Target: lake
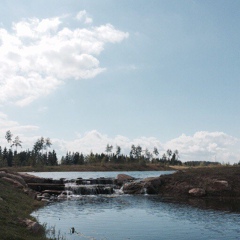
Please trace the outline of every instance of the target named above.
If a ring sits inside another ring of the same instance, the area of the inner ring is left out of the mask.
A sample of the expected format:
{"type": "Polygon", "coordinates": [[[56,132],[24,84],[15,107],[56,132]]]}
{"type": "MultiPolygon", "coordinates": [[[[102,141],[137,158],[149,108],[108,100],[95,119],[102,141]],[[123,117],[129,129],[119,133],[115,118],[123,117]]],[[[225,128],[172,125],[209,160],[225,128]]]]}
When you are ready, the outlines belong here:
{"type": "MultiPolygon", "coordinates": [[[[41,224],[46,223],[49,228],[55,229],[56,236],[60,230],[60,235],[67,239],[74,240],[72,239],[113,240],[124,240],[128,239],[135,240],[147,239],[151,240],[164,239],[177,240],[194,239],[198,240],[213,239],[219,240],[222,239],[240,239],[240,215],[238,211],[230,211],[231,207],[224,210],[214,210],[210,207],[212,203],[199,202],[193,206],[182,201],[171,199],[167,199],[154,195],[127,195],[115,193],[110,195],[92,195],[86,196],[76,195],[64,201],[54,202],[31,214],[38,219],[41,224]],[[70,233],[70,229],[74,227],[75,231],[74,234],[70,233]],[[205,209],[198,207],[203,204],[205,209]]],[[[119,172],[71,172],[45,173],[30,173],[42,177],[75,179],[80,177],[85,178],[108,177],[116,177],[119,172]]],[[[162,174],[169,174],[172,172],[165,172],[156,171],[152,172],[121,172],[137,178],[142,178],[152,176],[158,176],[162,174]]]]}

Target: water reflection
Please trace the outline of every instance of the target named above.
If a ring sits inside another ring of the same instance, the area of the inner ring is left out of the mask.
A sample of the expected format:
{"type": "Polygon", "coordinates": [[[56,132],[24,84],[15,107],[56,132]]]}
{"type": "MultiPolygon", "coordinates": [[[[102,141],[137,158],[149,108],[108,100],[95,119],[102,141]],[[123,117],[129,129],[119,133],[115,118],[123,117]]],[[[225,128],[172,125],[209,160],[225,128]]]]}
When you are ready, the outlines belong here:
{"type": "MultiPolygon", "coordinates": [[[[223,202],[213,201],[214,200],[194,199],[189,200],[185,199],[173,199],[147,195],[131,196],[122,195],[120,196],[83,196],[73,200],[54,203],[34,213],[35,217],[38,214],[40,222],[47,222],[59,229],[66,235],[67,239],[86,239],[87,236],[90,239],[107,239],[111,240],[118,239],[176,239],[180,240],[187,239],[239,239],[239,232],[240,215],[238,212],[234,213],[229,212],[223,202]],[[69,230],[72,226],[75,228],[78,235],[70,235],[69,230]],[[213,207],[219,208],[224,205],[224,211],[215,211],[213,207]]],[[[231,202],[229,206],[232,210],[231,202]]]]}
{"type": "Polygon", "coordinates": [[[222,198],[174,198],[168,197],[170,198],[157,197],[158,201],[171,203],[180,204],[190,205],[190,206],[202,209],[210,210],[214,210],[228,212],[233,212],[240,213],[240,199],[222,198]]]}

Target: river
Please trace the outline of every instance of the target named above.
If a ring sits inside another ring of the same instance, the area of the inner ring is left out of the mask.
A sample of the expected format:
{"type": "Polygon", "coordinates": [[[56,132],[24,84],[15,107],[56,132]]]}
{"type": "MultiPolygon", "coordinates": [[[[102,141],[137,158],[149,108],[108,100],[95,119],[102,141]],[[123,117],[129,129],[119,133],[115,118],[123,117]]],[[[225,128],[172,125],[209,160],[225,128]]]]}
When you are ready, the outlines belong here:
{"type": "MultiPolygon", "coordinates": [[[[136,195],[113,194],[105,195],[73,196],[67,200],[52,203],[31,214],[38,219],[41,224],[46,223],[49,228],[55,231],[55,236],[59,235],[68,240],[80,239],[103,240],[156,240],[160,239],[179,240],[191,239],[202,240],[213,240],[240,239],[240,213],[237,211],[230,211],[231,207],[224,210],[213,210],[212,207],[203,209],[196,204],[193,206],[182,201],[177,201],[173,199],[165,199],[155,195],[136,195]],[[74,234],[70,231],[74,227],[74,234]]],[[[48,173],[30,173],[39,176],[57,179],[61,178],[74,179],[79,178],[116,177],[119,172],[70,172],[48,173]]],[[[137,178],[143,178],[151,176],[157,176],[172,173],[168,172],[153,171],[155,172],[121,172],[137,178]]],[[[50,230],[49,236],[53,233],[50,230]]],[[[204,206],[210,206],[205,203],[204,206]]]]}

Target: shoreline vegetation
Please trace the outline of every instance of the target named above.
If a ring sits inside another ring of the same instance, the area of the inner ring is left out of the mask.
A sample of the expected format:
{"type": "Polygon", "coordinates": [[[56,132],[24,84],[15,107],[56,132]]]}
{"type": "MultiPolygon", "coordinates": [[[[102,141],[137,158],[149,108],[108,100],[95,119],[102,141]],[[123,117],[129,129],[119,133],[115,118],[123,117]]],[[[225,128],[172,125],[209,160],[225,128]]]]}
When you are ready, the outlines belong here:
{"type": "MultiPolygon", "coordinates": [[[[17,172],[48,171],[77,171],[81,172],[88,171],[153,171],[176,170],[176,173],[159,177],[154,183],[159,183],[157,190],[160,196],[167,197],[171,197],[175,202],[180,202],[182,198],[187,199],[186,203],[197,206],[201,205],[201,201],[205,203],[207,198],[216,201],[220,201],[224,210],[225,203],[224,199],[230,199],[236,201],[240,199],[240,166],[214,166],[201,168],[197,167],[169,166],[162,166],[151,164],[142,166],[133,164],[129,165],[118,165],[109,163],[104,165],[97,165],[61,166],[21,167],[14,167],[0,168],[0,174],[4,172],[11,175],[18,174],[17,172]],[[189,189],[194,188],[204,190],[204,194],[200,195],[189,194],[189,189]]],[[[23,223],[28,219],[32,221],[37,221],[29,215],[36,209],[44,206],[43,202],[34,199],[35,194],[31,194],[31,190],[17,186],[14,182],[7,181],[0,175],[0,232],[4,239],[25,240],[46,239],[45,234],[46,229],[43,229],[36,234],[23,223]]]]}
{"type": "MultiPolygon", "coordinates": [[[[174,170],[178,167],[173,167],[165,165],[153,164],[146,164],[142,165],[136,163],[126,164],[106,163],[104,164],[95,164],[73,165],[66,165],[48,166],[44,165],[34,166],[11,167],[10,169],[15,172],[70,172],[74,171],[79,172],[91,172],[122,171],[163,171],[174,170]]],[[[185,169],[185,167],[180,167],[179,165],[178,169],[185,169]]]]}
{"type": "Polygon", "coordinates": [[[37,234],[33,231],[29,230],[25,222],[27,219],[35,223],[37,220],[30,216],[33,211],[39,208],[44,206],[44,203],[38,201],[34,199],[30,196],[26,194],[23,190],[15,186],[11,183],[1,178],[0,179],[0,227],[1,239],[12,240],[48,240],[45,236],[45,230],[42,226],[39,230],[37,234]]]}

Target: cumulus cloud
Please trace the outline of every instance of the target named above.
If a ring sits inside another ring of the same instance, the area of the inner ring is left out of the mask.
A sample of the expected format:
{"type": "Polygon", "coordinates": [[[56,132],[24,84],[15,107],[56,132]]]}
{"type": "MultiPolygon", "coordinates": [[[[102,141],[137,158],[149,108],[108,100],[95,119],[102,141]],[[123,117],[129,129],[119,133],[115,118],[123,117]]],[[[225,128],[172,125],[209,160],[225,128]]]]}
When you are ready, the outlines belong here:
{"type": "MultiPolygon", "coordinates": [[[[175,139],[170,140],[165,143],[154,137],[141,137],[133,139],[120,135],[113,137],[101,133],[96,130],[92,130],[82,135],[76,132],[76,138],[72,140],[67,141],[63,139],[54,138],[54,136],[44,136],[46,137],[50,137],[53,143],[53,147],[57,152],[59,157],[66,154],[67,151],[76,152],[81,152],[88,155],[90,152],[97,153],[105,152],[107,143],[113,146],[113,152],[116,152],[116,146],[120,146],[122,153],[128,155],[133,144],[136,146],[140,145],[144,151],[147,148],[151,153],[156,146],[161,156],[168,150],[166,149],[178,150],[180,155],[180,160],[184,162],[187,161],[217,161],[221,163],[226,162],[235,163],[240,161],[240,139],[234,137],[222,132],[214,132],[200,131],[191,136],[183,134],[175,139]]],[[[22,125],[15,121],[10,120],[7,115],[0,111],[0,147],[8,146],[5,137],[6,131],[10,130],[15,136],[20,136],[20,138],[23,142],[23,149],[31,149],[36,140],[42,136],[39,133],[39,127],[32,125],[22,125]]]]}
{"type": "Polygon", "coordinates": [[[65,147],[64,151],[66,151],[81,152],[85,154],[89,154],[90,152],[99,153],[105,152],[105,151],[107,144],[109,144],[113,146],[113,151],[117,150],[116,149],[116,146],[120,146],[123,154],[129,154],[132,144],[137,145],[135,146],[139,145],[144,149],[148,148],[149,150],[153,150],[153,146],[158,147],[159,150],[163,149],[162,148],[162,144],[155,138],[148,138],[144,137],[130,140],[129,138],[120,135],[116,135],[118,136],[112,138],[104,134],[102,134],[95,130],[92,130],[92,131],[85,133],[82,137],[80,136],[72,141],[66,142],[65,143],[65,147]]]}
{"type": "Polygon", "coordinates": [[[238,162],[240,159],[240,140],[232,136],[226,134],[222,132],[215,132],[199,131],[192,136],[188,136],[184,134],[177,138],[171,140],[164,144],[165,149],[169,148],[172,149],[178,149],[178,150],[183,161],[196,161],[194,160],[203,161],[208,161],[229,162],[238,162]]]}
{"type": "MultiPolygon", "coordinates": [[[[72,29],[64,25],[66,17],[54,17],[56,18],[39,19],[35,18],[31,19],[25,19],[12,24],[11,32],[4,28],[0,28],[0,104],[11,102],[21,106],[25,106],[40,97],[49,94],[66,81],[74,79],[76,80],[92,78],[104,71],[105,68],[100,67],[100,63],[97,57],[104,49],[105,44],[110,43],[117,43],[122,41],[128,37],[128,33],[116,29],[110,24],[85,28],[76,28],[72,29]]],[[[77,19],[86,23],[91,23],[92,19],[88,17],[87,11],[82,11],[77,14],[77,19]]]]}
{"type": "Polygon", "coordinates": [[[113,145],[113,151],[115,151],[117,145],[120,146],[123,154],[129,154],[132,144],[141,146],[143,150],[147,148],[149,151],[153,152],[153,148],[157,146],[160,156],[168,150],[166,149],[178,150],[180,154],[180,160],[184,162],[187,161],[217,161],[221,163],[226,162],[234,163],[240,161],[240,151],[238,150],[240,145],[240,140],[224,133],[220,132],[197,132],[192,136],[182,135],[179,137],[163,143],[158,139],[153,137],[142,137],[134,139],[130,139],[124,136],[119,135],[112,138],[106,135],[102,134],[95,130],[83,134],[83,136],[78,135],[78,137],[72,141],[62,141],[56,140],[57,145],[61,146],[61,154],[65,154],[67,151],[80,152],[87,154],[91,152],[96,153],[105,152],[106,145],[109,144],[113,145]]]}
{"type": "Polygon", "coordinates": [[[87,10],[85,10],[78,12],[78,13],[76,17],[76,19],[86,24],[90,24],[94,21],[93,20],[86,11],[87,10]]]}

